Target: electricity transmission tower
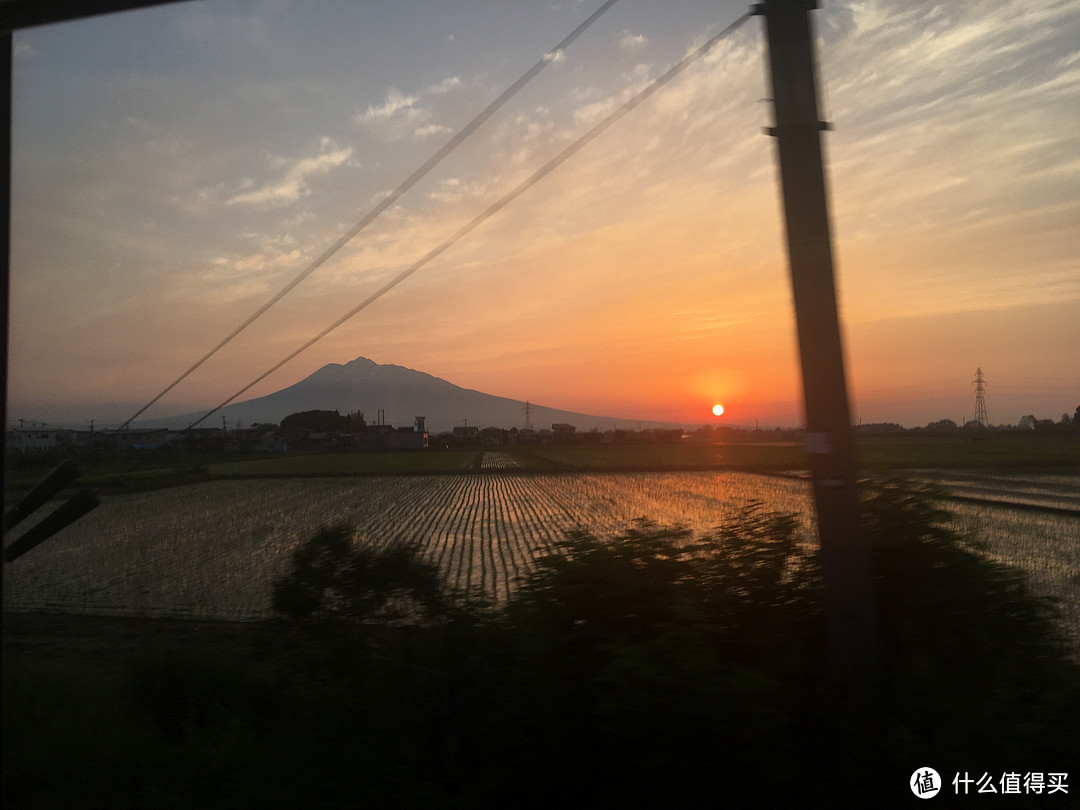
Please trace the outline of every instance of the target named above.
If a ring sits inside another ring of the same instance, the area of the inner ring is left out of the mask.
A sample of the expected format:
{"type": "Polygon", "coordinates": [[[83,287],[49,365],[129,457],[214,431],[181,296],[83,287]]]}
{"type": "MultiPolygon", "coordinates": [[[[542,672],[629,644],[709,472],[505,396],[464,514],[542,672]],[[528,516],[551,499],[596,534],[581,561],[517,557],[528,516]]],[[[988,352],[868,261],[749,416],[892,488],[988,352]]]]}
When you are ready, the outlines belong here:
{"type": "Polygon", "coordinates": [[[977,368],[976,377],[972,382],[975,387],[975,412],[974,421],[984,427],[989,426],[987,413],[985,403],[985,382],[981,368],[977,368]]]}

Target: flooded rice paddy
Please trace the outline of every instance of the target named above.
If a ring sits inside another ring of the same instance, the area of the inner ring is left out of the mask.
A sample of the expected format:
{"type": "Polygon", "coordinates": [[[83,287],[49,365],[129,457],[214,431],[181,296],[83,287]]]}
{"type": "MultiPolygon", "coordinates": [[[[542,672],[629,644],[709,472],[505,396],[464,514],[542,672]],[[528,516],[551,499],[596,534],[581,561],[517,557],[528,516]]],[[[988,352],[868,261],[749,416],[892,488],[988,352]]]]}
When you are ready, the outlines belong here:
{"type": "MultiPolygon", "coordinates": [[[[404,539],[417,542],[453,584],[495,599],[504,598],[535,557],[548,551],[567,531],[582,528],[603,536],[625,529],[637,517],[704,530],[724,524],[743,504],[760,499],[768,508],[803,515],[808,540],[813,540],[809,486],[802,480],[748,473],[684,473],[476,475],[220,481],[105,498],[99,508],[5,569],[4,605],[7,609],[247,620],[269,617],[270,584],[287,570],[291,549],[324,526],[347,523],[371,544],[404,539]]],[[[950,491],[968,499],[947,503],[959,526],[974,533],[992,558],[1025,569],[1038,592],[1062,599],[1069,632],[1080,639],[1080,476],[1006,478],[954,476],[943,478],[950,491]]],[[[512,464],[486,452],[487,469],[504,470],[512,464]]]]}

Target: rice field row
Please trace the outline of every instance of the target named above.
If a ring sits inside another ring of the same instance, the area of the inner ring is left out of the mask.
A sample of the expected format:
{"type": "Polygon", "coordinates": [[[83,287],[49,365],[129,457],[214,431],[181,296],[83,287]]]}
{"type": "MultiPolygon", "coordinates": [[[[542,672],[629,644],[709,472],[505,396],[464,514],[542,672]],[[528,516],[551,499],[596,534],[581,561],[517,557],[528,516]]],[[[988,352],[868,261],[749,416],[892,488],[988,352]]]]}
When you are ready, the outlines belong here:
{"type": "Polygon", "coordinates": [[[425,555],[437,562],[451,583],[488,599],[502,599],[535,557],[546,552],[568,531],[582,527],[602,535],[625,529],[637,517],[705,529],[719,525],[730,507],[759,497],[778,509],[806,514],[808,502],[804,483],[745,474],[677,474],[509,476],[483,475],[217,481],[129,495],[105,497],[101,506],[6,569],[4,605],[13,609],[255,620],[269,615],[270,584],[287,570],[291,549],[326,525],[351,525],[366,542],[380,544],[403,539],[418,544],[425,555]]]}
{"type": "MultiPolygon", "coordinates": [[[[402,540],[417,544],[455,586],[488,599],[503,600],[539,554],[545,554],[568,531],[581,528],[602,536],[626,529],[635,518],[645,517],[662,524],[682,524],[699,531],[714,528],[747,501],[760,500],[769,508],[805,516],[812,514],[808,486],[804,481],[746,473],[698,473],[479,475],[218,481],[108,498],[94,511],[5,569],[4,607],[9,609],[248,620],[268,617],[271,583],[288,570],[291,549],[324,526],[347,524],[365,541],[377,545],[402,540]]],[[[1071,630],[1080,639],[1080,517],[1019,512],[1004,505],[959,503],[949,506],[960,526],[974,530],[994,558],[1027,570],[1039,591],[1062,598],[1071,630]]],[[[488,469],[512,469],[512,459],[485,452],[488,469]]],[[[805,521],[807,538],[813,540],[812,527],[805,521]]]]}

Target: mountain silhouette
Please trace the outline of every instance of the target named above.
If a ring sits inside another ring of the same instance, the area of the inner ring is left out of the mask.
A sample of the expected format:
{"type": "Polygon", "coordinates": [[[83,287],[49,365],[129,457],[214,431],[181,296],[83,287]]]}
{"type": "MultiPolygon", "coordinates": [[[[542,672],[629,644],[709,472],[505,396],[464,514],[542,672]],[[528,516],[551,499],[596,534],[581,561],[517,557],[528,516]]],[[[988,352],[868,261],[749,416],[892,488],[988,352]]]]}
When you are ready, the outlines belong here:
{"type": "MultiPolygon", "coordinates": [[[[337,410],[343,414],[358,410],[363,412],[369,424],[374,423],[380,410],[384,412],[384,423],[396,426],[411,426],[417,416],[425,416],[428,432],[437,433],[462,425],[505,428],[524,427],[526,419],[525,402],[466,389],[426,373],[391,364],[379,364],[362,356],[345,364],[329,363],[299,382],[269,395],[226,406],[201,425],[209,427],[219,423],[223,415],[230,428],[239,422],[243,428],[255,423],[279,423],[288,414],[310,410],[337,410]]],[[[553,423],[573,424],[579,431],[617,429],[632,430],[657,427],[682,427],[674,423],[648,422],[584,414],[529,404],[529,418],[534,429],[550,429],[553,423]]],[[[185,427],[203,415],[206,411],[138,422],[138,426],[185,427]]]]}

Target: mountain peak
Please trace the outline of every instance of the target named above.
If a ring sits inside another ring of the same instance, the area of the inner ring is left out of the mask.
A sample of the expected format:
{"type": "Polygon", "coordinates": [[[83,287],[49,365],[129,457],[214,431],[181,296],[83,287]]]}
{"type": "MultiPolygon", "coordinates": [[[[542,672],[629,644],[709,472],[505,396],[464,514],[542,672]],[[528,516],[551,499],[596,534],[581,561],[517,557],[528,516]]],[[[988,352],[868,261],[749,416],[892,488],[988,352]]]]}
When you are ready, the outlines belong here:
{"type": "MultiPolygon", "coordinates": [[[[471,425],[508,428],[523,425],[525,418],[525,403],[460,387],[427,373],[392,364],[381,364],[364,357],[358,357],[344,364],[328,363],[304,379],[272,394],[227,406],[222,411],[230,423],[276,423],[289,414],[309,410],[337,410],[343,414],[360,410],[372,420],[379,412],[388,424],[409,426],[418,415],[426,417],[429,431],[446,431],[465,422],[471,425]]],[[[539,428],[555,423],[571,423],[581,430],[613,428],[636,429],[639,423],[631,420],[573,413],[531,404],[530,419],[539,428]]],[[[185,423],[202,414],[178,416],[154,422],[185,423]]]]}
{"type": "MultiPolygon", "coordinates": [[[[362,356],[360,356],[344,365],[345,368],[371,368],[379,365],[374,361],[362,356]]],[[[338,364],[330,364],[334,366],[338,364]]]]}
{"type": "Polygon", "coordinates": [[[363,357],[359,357],[344,364],[336,363],[328,363],[309,375],[308,380],[327,380],[338,379],[344,376],[355,377],[358,372],[370,372],[380,366],[373,361],[363,357]]]}

